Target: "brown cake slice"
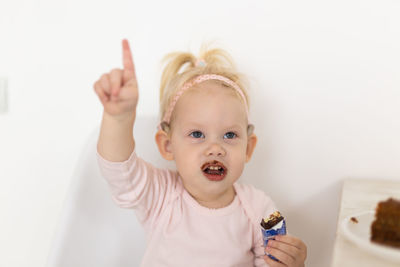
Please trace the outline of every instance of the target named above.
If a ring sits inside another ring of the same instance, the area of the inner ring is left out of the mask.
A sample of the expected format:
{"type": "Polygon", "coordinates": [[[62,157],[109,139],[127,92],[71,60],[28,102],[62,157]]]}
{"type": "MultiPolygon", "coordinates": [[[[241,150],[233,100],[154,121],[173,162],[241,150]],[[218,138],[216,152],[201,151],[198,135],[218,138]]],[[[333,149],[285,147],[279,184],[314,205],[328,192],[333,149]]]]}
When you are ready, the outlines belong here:
{"type": "Polygon", "coordinates": [[[388,200],[379,202],[376,208],[375,219],[371,226],[371,241],[390,246],[400,248],[400,200],[389,198],[388,200]]]}

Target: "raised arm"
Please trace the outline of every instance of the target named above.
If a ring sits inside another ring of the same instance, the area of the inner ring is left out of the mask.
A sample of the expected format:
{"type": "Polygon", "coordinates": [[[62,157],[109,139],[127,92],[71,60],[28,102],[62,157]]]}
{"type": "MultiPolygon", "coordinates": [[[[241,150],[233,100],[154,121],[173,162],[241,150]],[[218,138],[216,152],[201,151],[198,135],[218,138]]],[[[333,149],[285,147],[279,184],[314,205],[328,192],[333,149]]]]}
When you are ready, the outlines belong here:
{"type": "Polygon", "coordinates": [[[128,41],[125,38],[122,42],[123,54],[123,69],[114,68],[108,73],[103,74],[94,84],[94,89],[100,100],[104,108],[99,138],[97,148],[100,155],[107,160],[117,162],[124,161],[128,159],[134,149],[135,145],[133,134],[133,127],[135,119],[138,99],[138,88],[134,65],[132,56],[128,41]]]}

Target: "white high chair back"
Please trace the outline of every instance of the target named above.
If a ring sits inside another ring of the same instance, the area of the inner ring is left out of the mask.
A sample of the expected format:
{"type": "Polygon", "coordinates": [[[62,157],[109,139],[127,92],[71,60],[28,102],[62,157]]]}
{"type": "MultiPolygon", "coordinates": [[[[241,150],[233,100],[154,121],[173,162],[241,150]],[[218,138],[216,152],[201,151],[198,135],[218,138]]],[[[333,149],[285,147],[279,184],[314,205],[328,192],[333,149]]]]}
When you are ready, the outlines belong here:
{"type": "MultiPolygon", "coordinates": [[[[71,186],[68,192],[61,218],[55,235],[47,263],[47,267],[83,267],[94,266],[98,267],[125,266],[139,266],[145,247],[145,237],[141,226],[136,219],[134,210],[119,208],[112,200],[106,181],[101,175],[97,164],[96,151],[99,129],[95,129],[90,135],[81,155],[73,176],[71,186]]],[[[173,167],[162,159],[153,140],[149,135],[155,136],[157,121],[157,117],[138,117],[135,123],[135,131],[136,151],[141,157],[158,166],[173,167]]]]}

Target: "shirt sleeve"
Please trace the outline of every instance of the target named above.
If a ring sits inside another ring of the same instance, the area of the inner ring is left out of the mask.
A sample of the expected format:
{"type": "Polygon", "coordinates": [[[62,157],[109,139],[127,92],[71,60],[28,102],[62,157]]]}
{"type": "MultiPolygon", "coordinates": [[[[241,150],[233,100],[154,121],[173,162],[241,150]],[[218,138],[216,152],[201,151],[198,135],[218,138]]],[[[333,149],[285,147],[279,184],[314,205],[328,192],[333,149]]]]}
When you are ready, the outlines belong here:
{"type": "Polygon", "coordinates": [[[170,198],[174,193],[178,185],[177,180],[177,173],[173,171],[165,169],[160,169],[156,168],[149,163],[138,157],[134,150],[127,161],[119,162],[112,162],[103,158],[97,151],[97,158],[100,170],[103,176],[108,183],[113,201],[119,206],[123,208],[134,208],[140,222],[144,225],[153,222],[157,217],[163,206],[167,204],[170,198]]]}

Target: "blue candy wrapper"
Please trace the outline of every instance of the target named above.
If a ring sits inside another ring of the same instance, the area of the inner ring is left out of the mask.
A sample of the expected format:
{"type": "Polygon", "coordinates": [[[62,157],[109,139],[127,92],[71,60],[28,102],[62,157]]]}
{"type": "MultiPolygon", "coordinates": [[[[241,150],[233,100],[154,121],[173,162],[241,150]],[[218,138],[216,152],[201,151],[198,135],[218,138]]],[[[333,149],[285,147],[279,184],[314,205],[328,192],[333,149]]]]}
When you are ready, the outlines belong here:
{"type": "MultiPolygon", "coordinates": [[[[266,247],[270,239],[275,239],[275,236],[278,235],[286,235],[286,225],[285,218],[284,220],[283,218],[281,227],[277,229],[270,229],[266,230],[261,227],[261,229],[263,237],[263,243],[264,247],[266,247]]],[[[276,261],[280,261],[268,253],[266,253],[270,258],[276,261]]]]}

